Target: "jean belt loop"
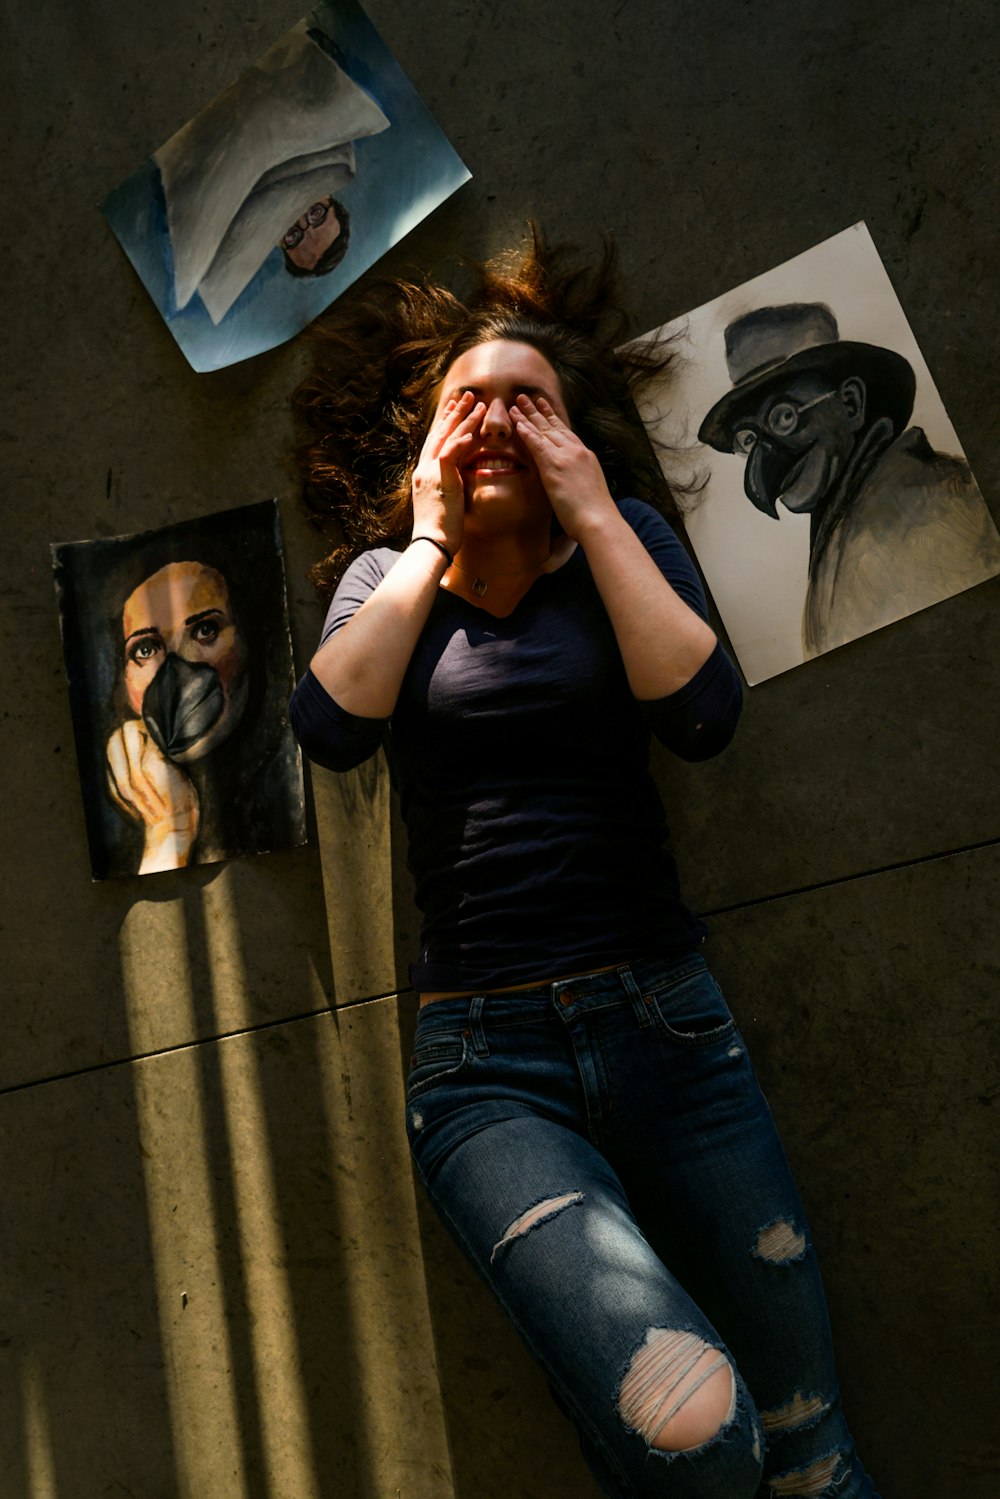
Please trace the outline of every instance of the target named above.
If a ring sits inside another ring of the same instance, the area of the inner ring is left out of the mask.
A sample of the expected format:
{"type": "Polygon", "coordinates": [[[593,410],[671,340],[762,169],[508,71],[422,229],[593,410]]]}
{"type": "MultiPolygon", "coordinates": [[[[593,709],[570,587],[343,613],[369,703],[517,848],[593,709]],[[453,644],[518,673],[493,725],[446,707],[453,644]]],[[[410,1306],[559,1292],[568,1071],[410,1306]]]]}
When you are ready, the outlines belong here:
{"type": "Polygon", "coordinates": [[[480,1058],[486,1058],[489,1053],[482,1016],[485,1004],[485,996],[477,995],[470,1000],[469,1019],[469,1030],[475,1055],[480,1058]]]}
{"type": "Polygon", "coordinates": [[[637,1022],[640,1027],[649,1027],[652,1023],[649,1007],[641,993],[630,966],[626,964],[620,966],[616,971],[629,998],[637,1022]]]}

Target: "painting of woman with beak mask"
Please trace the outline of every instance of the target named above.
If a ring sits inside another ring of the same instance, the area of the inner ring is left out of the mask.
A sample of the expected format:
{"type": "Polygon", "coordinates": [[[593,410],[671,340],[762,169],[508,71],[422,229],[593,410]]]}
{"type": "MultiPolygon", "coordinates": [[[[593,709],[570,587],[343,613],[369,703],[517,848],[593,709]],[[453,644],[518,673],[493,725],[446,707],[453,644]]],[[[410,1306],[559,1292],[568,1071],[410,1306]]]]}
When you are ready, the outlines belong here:
{"type": "Polygon", "coordinates": [[[292,671],[279,551],[274,553],[277,508],[270,502],[143,536],[54,548],[63,615],[63,631],[95,876],[128,872],[153,873],[304,842],[301,762],[289,737],[282,707],[292,671]],[[109,721],[101,722],[99,679],[107,679],[108,623],[115,634],[109,721]],[[89,607],[98,592],[104,604],[98,628],[89,607]],[[252,572],[254,608],[247,611],[252,572]],[[110,616],[106,607],[116,598],[121,600],[110,616]],[[101,747],[103,765],[95,765],[96,748],[101,747]],[[81,602],[89,619],[78,616],[81,602]]]}

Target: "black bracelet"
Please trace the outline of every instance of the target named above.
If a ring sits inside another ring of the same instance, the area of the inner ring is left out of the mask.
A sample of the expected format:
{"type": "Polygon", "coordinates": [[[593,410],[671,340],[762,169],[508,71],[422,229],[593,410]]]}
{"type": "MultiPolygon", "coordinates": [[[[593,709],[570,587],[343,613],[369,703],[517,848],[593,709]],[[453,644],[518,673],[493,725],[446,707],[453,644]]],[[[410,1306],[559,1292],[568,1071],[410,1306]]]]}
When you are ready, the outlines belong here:
{"type": "Polygon", "coordinates": [[[426,541],[435,546],[447,560],[449,566],[454,565],[454,559],[452,554],[442,542],[429,536],[419,535],[411,538],[410,546],[417,541],[421,540],[426,541]]]}

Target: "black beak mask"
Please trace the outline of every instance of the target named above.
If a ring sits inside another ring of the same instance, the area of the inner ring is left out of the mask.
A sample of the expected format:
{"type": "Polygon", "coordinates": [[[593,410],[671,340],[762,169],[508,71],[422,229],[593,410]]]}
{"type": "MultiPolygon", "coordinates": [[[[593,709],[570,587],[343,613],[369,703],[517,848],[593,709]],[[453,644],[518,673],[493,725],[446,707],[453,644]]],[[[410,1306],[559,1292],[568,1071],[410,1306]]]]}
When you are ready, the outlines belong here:
{"type": "Polygon", "coordinates": [[[224,692],[216,669],[204,663],[191,663],[174,653],[170,653],[145,692],[142,707],[143,719],[155,743],[169,759],[188,749],[215,725],[225,709],[224,692]]]}
{"type": "Polygon", "coordinates": [[[757,509],[773,518],[778,519],[776,502],[773,496],[782,492],[781,480],[794,461],[788,454],[778,451],[768,440],[760,439],[754,445],[747,460],[744,478],[744,489],[747,496],[757,509]]]}

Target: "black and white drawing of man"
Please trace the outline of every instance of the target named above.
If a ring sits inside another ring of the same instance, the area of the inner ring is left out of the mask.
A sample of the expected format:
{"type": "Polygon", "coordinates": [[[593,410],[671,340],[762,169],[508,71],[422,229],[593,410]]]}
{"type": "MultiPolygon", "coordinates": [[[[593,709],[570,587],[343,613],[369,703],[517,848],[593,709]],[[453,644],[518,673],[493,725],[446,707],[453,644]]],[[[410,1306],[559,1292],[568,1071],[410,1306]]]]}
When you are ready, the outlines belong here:
{"type": "Polygon", "coordinates": [[[175,307],[181,311],[197,292],[217,326],[275,248],[281,247],[286,268],[292,275],[318,275],[331,270],[347,253],[349,217],[334,195],[356,175],[355,141],[385,131],[391,124],[379,105],[339,64],[335,44],[303,20],[277,42],[239,78],[155,153],[164,195],[173,265],[175,307]]]}
{"type": "Polygon", "coordinates": [[[698,438],[719,451],[745,457],[744,491],[753,506],[777,520],[779,503],[791,512],[811,516],[809,575],[803,618],[803,647],[807,657],[817,655],[1000,573],[1000,537],[965,461],[934,451],[920,426],[908,426],[914,405],[915,377],[909,362],[891,349],[840,339],[836,318],[821,302],[759,307],[730,323],[725,332],[726,359],[733,387],[704,417],[698,438]]]}

